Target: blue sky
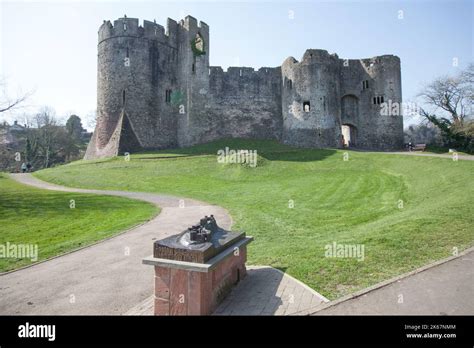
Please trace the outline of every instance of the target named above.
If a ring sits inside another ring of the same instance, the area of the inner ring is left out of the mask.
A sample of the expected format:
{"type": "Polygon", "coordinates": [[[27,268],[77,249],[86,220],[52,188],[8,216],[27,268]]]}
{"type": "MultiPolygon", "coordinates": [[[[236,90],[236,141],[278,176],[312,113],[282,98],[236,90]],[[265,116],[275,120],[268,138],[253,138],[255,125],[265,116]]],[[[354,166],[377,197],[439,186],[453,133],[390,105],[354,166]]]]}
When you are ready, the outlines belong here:
{"type": "Polygon", "coordinates": [[[383,54],[396,54],[402,59],[402,86],[404,102],[414,101],[417,93],[423,85],[439,75],[453,74],[474,60],[473,25],[473,1],[308,1],[304,2],[286,1],[185,1],[166,2],[150,1],[6,1],[0,0],[0,74],[7,79],[10,95],[14,96],[18,91],[36,90],[29,102],[30,107],[0,117],[11,121],[42,105],[48,105],[56,109],[59,117],[76,112],[88,125],[87,116],[95,109],[96,93],[97,30],[104,19],[113,20],[126,14],[130,17],[153,20],[165,26],[167,16],[177,20],[189,14],[210,25],[210,65],[231,66],[278,66],[290,55],[299,60],[307,48],[320,48],[338,54],[340,58],[365,58],[383,54]],[[453,66],[453,60],[457,60],[459,66],[453,66]]]}

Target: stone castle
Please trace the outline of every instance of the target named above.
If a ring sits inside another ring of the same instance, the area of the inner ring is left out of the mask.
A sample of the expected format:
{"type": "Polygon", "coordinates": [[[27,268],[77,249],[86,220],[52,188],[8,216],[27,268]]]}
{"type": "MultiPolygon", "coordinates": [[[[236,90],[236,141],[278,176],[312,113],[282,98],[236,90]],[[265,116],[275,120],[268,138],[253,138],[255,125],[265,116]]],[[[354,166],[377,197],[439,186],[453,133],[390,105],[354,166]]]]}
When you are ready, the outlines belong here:
{"type": "Polygon", "coordinates": [[[320,148],[339,148],[345,146],[363,149],[384,150],[400,149],[403,145],[403,117],[399,115],[381,115],[381,106],[385,103],[402,103],[400,59],[393,55],[384,55],[366,59],[341,59],[325,50],[308,49],[300,62],[292,57],[287,58],[280,67],[264,67],[257,70],[247,67],[229,67],[226,72],[220,67],[209,66],[210,40],[208,24],[189,16],[179,22],[168,19],[166,33],[164,27],[154,22],[145,21],[139,26],[139,19],[123,17],[113,22],[104,21],[98,32],[98,66],[97,125],[85,155],[86,159],[107,157],[143,149],[156,149],[188,146],[224,138],[275,139],[289,145],[320,148]]]}

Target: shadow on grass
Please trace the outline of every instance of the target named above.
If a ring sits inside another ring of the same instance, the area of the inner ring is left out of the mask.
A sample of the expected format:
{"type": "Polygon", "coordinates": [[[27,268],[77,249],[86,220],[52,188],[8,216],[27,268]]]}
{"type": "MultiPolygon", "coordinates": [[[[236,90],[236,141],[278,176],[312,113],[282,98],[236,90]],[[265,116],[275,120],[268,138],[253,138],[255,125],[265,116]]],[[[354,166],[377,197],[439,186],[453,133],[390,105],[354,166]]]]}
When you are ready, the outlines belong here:
{"type": "Polygon", "coordinates": [[[204,144],[197,145],[190,147],[162,150],[148,150],[137,153],[134,158],[141,160],[159,160],[188,158],[192,158],[210,156],[217,156],[218,150],[256,150],[259,156],[270,161],[286,161],[309,162],[322,160],[337,153],[337,150],[331,149],[322,149],[298,148],[282,144],[274,140],[261,140],[239,139],[230,138],[232,139],[224,139],[204,144]]]}

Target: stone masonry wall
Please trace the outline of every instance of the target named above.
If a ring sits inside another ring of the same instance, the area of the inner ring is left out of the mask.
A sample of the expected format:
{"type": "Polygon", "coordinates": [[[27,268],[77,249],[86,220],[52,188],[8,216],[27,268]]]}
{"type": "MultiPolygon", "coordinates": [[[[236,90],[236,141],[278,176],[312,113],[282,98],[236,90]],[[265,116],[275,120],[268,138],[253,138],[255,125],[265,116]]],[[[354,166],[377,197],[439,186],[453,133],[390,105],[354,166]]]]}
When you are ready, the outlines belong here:
{"type": "Polygon", "coordinates": [[[92,158],[113,156],[125,151],[137,151],[144,148],[166,148],[188,146],[228,137],[267,139],[276,139],[295,146],[320,148],[325,147],[342,147],[342,124],[351,127],[351,145],[364,149],[385,150],[400,149],[403,145],[403,119],[401,115],[382,115],[380,102],[374,103],[376,97],[385,102],[402,103],[401,86],[400,59],[392,55],[377,56],[369,59],[345,60],[324,50],[308,49],[299,63],[294,57],[287,58],[280,67],[255,69],[246,67],[230,67],[226,72],[220,67],[209,67],[210,44],[209,25],[188,16],[179,22],[168,19],[166,30],[158,24],[146,20],[140,26],[138,19],[124,17],[113,22],[105,21],[99,30],[98,61],[97,125],[85,157],[92,158]],[[204,44],[204,54],[196,54],[191,44],[198,35],[204,44]]]}

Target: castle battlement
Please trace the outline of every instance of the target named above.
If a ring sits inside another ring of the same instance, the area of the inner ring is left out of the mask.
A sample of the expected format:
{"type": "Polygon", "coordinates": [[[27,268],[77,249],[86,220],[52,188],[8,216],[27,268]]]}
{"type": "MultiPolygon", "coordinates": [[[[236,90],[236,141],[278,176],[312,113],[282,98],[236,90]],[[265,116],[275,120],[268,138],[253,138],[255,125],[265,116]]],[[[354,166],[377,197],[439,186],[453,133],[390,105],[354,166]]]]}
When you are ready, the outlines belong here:
{"type": "Polygon", "coordinates": [[[332,64],[336,62],[339,58],[337,54],[329,54],[328,50],[318,49],[307,49],[303,55],[302,59],[301,59],[300,63],[307,64],[312,64],[316,63],[320,64],[325,62],[328,63],[332,64]]]}
{"type": "Polygon", "coordinates": [[[280,67],[262,67],[257,70],[252,67],[229,67],[226,71],[220,66],[209,66],[209,74],[210,78],[217,77],[221,77],[226,76],[234,78],[241,77],[259,77],[264,78],[274,76],[280,74],[280,67]]]}
{"type": "Polygon", "coordinates": [[[290,56],[279,67],[229,67],[225,70],[219,66],[209,66],[210,44],[209,25],[189,15],[179,21],[168,18],[166,27],[146,19],[141,26],[138,19],[125,17],[112,21],[106,21],[99,27],[98,58],[98,93],[97,106],[98,122],[86,154],[85,159],[111,156],[143,149],[182,147],[224,138],[276,139],[289,145],[320,148],[337,148],[343,145],[364,149],[391,150],[400,148],[403,144],[403,119],[401,115],[387,116],[379,114],[383,102],[401,103],[401,86],[400,59],[393,54],[360,59],[342,59],[336,54],[323,49],[307,49],[299,61],[290,56]]]}
{"type": "Polygon", "coordinates": [[[205,22],[201,21],[199,21],[199,25],[198,26],[198,21],[197,19],[193,17],[188,15],[183,19],[179,22],[180,27],[190,32],[204,31],[207,32],[209,31],[209,27],[205,22]]]}
{"type": "Polygon", "coordinates": [[[111,38],[118,37],[145,38],[144,39],[154,40],[174,47],[177,36],[178,26],[177,22],[168,18],[166,33],[165,28],[161,25],[147,20],[143,20],[143,25],[139,25],[139,18],[134,18],[124,17],[116,20],[112,23],[108,20],[103,22],[98,31],[99,40],[99,44],[103,41],[111,38]]]}

